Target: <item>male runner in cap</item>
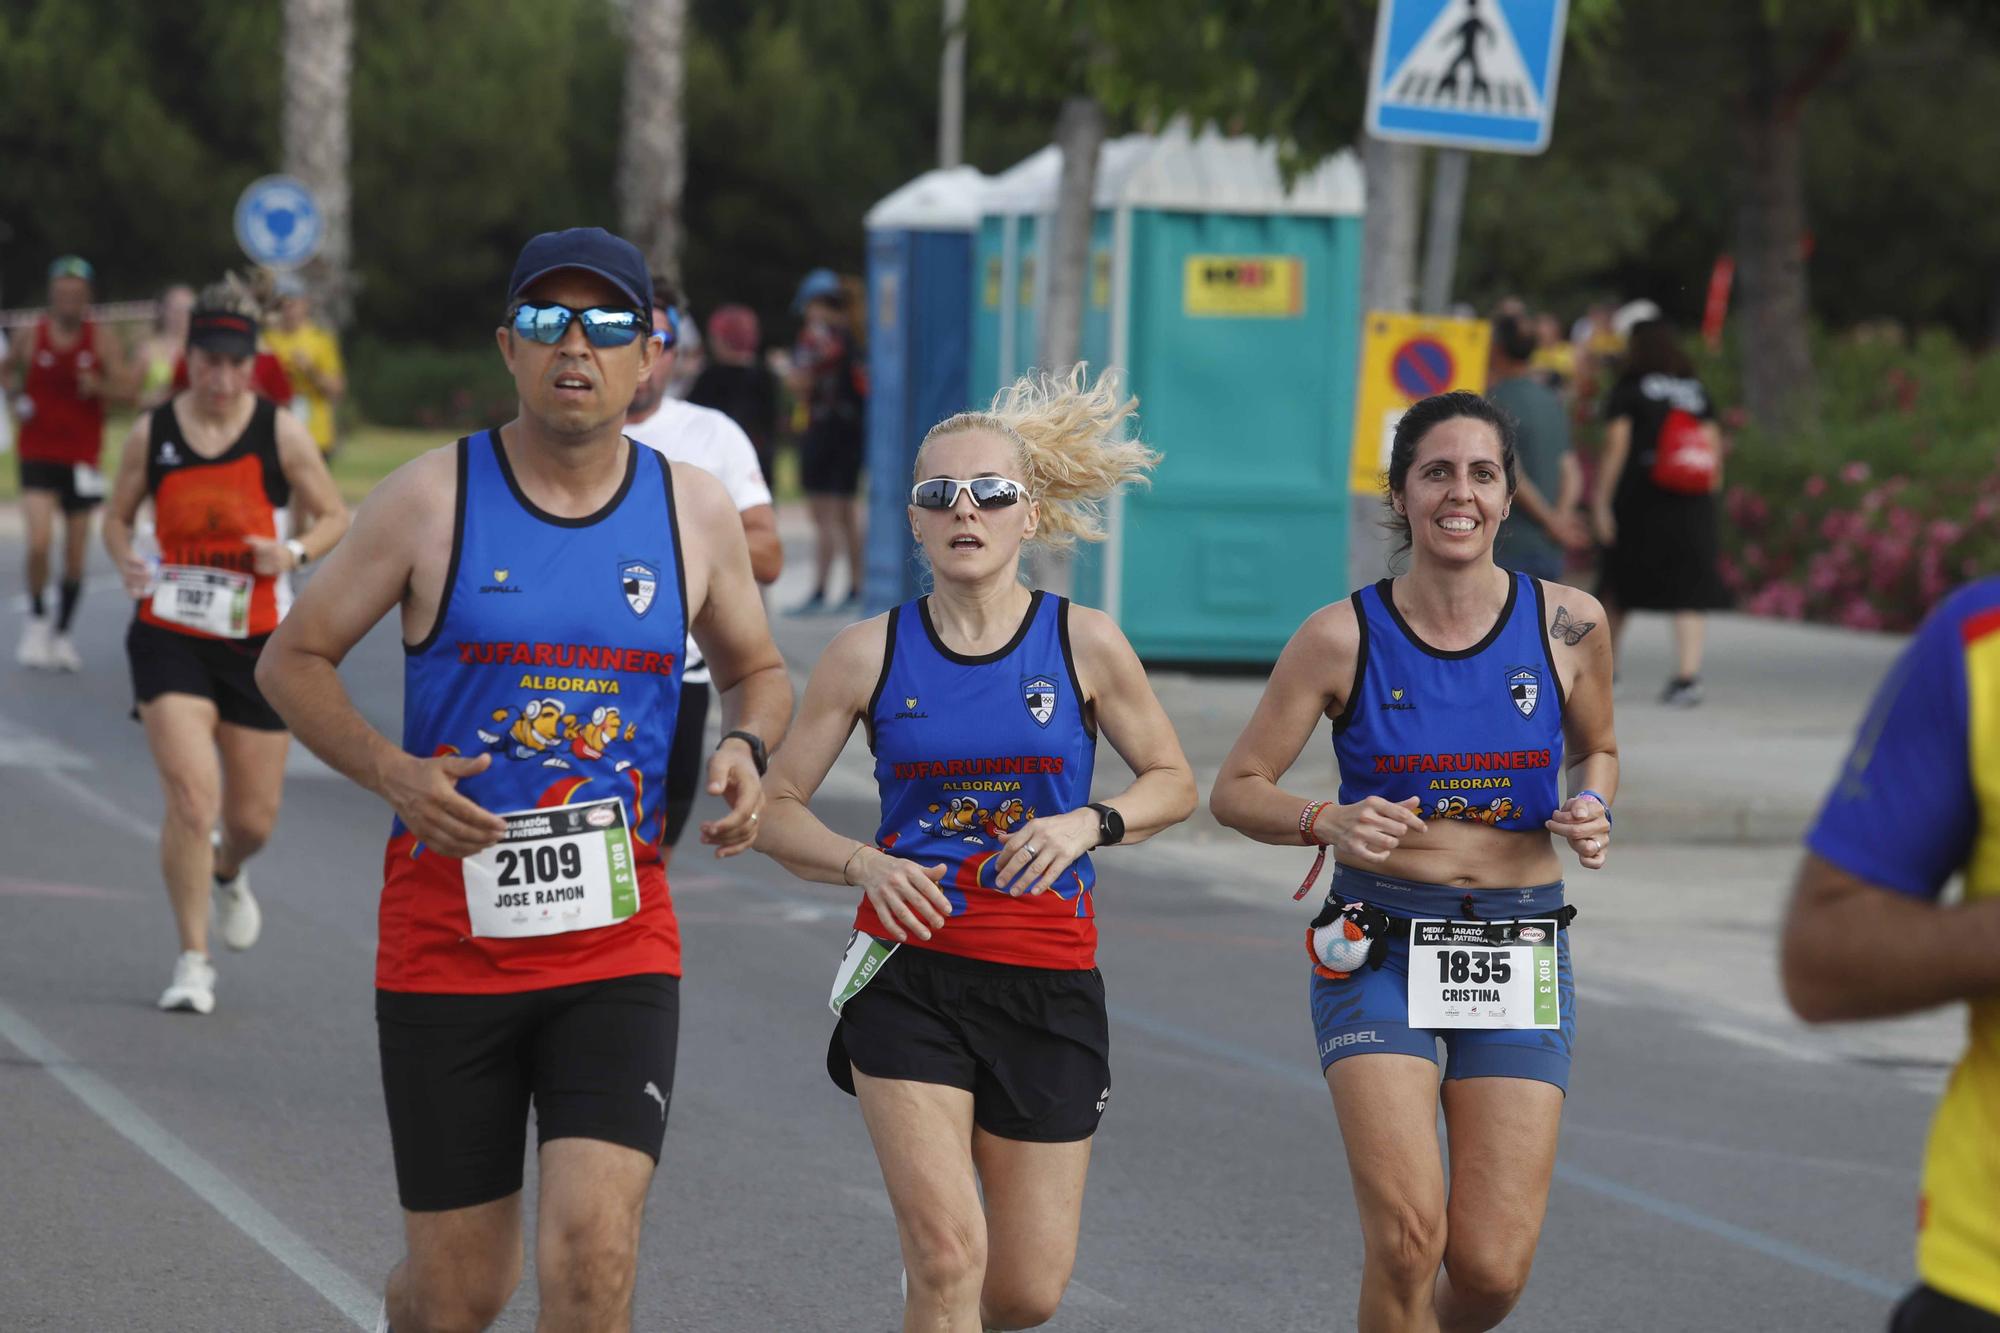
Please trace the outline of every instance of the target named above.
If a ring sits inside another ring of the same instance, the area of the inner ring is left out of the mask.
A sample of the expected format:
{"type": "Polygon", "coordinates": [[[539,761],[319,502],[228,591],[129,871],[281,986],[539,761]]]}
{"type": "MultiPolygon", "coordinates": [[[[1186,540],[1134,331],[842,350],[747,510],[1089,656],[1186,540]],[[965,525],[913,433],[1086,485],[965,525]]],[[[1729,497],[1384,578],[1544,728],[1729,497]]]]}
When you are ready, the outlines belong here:
{"type": "Polygon", "coordinates": [[[707,787],[731,808],[700,831],[721,857],[749,850],[762,804],[761,767],[790,718],[791,686],[765,620],[736,509],[713,477],[633,444],[621,434],[629,404],[656,359],[649,274],[636,247],[595,227],[536,236],[517,260],[497,344],[520,393],[516,419],[415,459],[382,483],[268,649],[258,677],[301,739],[333,767],[382,796],[397,812],[386,855],[377,974],[377,1011],[385,1091],[409,1252],[388,1278],[385,1328],[486,1327],[502,1310],[522,1272],[522,1156],[531,1101],[539,1135],[538,1275],[543,1328],[627,1327],[642,1211],[662,1141],[672,1087],[678,1018],[679,936],[660,861],[664,788],[687,632],[700,643],[722,696],[726,737],[707,764],[707,787]],[[398,607],[407,659],[403,744],[377,734],[349,701],[335,669],[348,651],[386,612],[398,607]]]}
{"type": "MultiPolygon", "coordinates": [[[[631,439],[653,448],[672,461],[694,465],[719,480],[739,512],[755,578],[761,586],[774,582],[782,572],[783,556],[770,491],[752,443],[742,429],[724,413],[671,396],[667,390],[673,375],[683,318],[672,288],[662,277],[654,275],[653,330],[662,345],[653,369],[640,385],[628,411],[626,429],[631,439]]],[[[684,665],[683,685],[668,769],[666,832],[661,852],[663,865],[670,865],[673,851],[691,813],[699,778],[699,761],[709,703],[709,670],[691,639],[684,665]]]]}

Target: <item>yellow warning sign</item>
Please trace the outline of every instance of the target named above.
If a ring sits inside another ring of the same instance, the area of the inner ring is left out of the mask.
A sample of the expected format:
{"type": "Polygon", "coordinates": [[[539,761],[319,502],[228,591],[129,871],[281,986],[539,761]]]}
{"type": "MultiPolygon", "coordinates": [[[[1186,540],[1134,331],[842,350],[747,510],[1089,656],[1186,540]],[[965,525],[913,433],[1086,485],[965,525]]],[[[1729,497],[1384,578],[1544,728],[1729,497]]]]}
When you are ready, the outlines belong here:
{"type": "Polygon", "coordinates": [[[1108,309],[1111,299],[1112,257],[1107,250],[1094,250],[1090,257],[1090,304],[1093,309],[1108,309]]]}
{"type": "Polygon", "coordinates": [[[1296,318],[1304,312],[1305,267],[1303,257],[1291,255],[1253,255],[1197,254],[1186,257],[1184,269],[1184,313],[1192,317],[1259,318],[1296,318]]]}
{"type": "Polygon", "coordinates": [[[1023,309],[1034,307],[1035,302],[1035,294],[1036,260],[1034,255],[1025,255],[1021,257],[1019,268],[1018,306],[1023,309]]]}
{"type": "Polygon", "coordinates": [[[1356,494],[1381,494],[1395,425],[1409,407],[1423,398],[1451,390],[1483,392],[1487,383],[1491,326],[1485,321],[1370,311],[1364,320],[1350,484],[1356,494]]]}
{"type": "Polygon", "coordinates": [[[983,286],[982,303],[985,309],[996,310],[1000,307],[1003,285],[1003,262],[1000,256],[991,256],[986,262],[983,286]]]}

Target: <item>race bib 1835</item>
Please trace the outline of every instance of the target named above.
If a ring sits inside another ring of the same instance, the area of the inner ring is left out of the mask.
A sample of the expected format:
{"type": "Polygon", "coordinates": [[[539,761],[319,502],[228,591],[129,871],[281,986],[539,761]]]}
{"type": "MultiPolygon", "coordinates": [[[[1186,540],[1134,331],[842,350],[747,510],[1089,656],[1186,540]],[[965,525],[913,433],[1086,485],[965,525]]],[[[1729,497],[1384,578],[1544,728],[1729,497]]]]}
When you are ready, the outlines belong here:
{"type": "Polygon", "coordinates": [[[1510,922],[1498,933],[1493,923],[1472,921],[1413,920],[1411,924],[1408,983],[1409,1027],[1423,1029],[1456,1028],[1511,1029],[1560,1027],[1556,922],[1547,919],[1510,922]]]}

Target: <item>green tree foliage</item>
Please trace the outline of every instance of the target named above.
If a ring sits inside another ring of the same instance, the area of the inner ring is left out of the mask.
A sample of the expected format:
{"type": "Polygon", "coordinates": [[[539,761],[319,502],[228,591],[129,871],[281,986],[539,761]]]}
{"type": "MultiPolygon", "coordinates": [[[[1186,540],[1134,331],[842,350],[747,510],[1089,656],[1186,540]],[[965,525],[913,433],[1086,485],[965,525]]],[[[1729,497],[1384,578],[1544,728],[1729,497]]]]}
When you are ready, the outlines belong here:
{"type": "Polygon", "coordinates": [[[102,293],[114,297],[143,296],[174,275],[212,276],[236,257],[230,216],[237,193],[276,160],[279,15],[276,5],[149,5],[107,0],[0,3],[0,221],[9,233],[0,254],[0,293],[8,305],[40,303],[48,261],[70,251],[89,257],[99,270],[102,293]]]}

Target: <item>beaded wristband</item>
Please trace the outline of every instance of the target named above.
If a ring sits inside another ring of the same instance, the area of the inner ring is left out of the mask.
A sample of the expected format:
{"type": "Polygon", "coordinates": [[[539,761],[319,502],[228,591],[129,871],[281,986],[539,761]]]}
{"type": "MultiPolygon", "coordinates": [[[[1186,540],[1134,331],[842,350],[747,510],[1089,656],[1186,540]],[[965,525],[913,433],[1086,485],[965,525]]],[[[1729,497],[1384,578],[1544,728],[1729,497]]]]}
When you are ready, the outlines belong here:
{"type": "Polygon", "coordinates": [[[1603,812],[1608,828],[1616,826],[1612,818],[1609,803],[1601,794],[1592,789],[1584,789],[1577,792],[1575,796],[1588,796],[1597,801],[1603,812]]]}
{"type": "Polygon", "coordinates": [[[1294,901],[1299,901],[1311,890],[1325,863],[1327,852],[1327,844],[1318,842],[1312,831],[1318,815],[1332,802],[1322,800],[1309,803],[1302,811],[1299,822],[1302,843],[1317,844],[1318,849],[1315,861],[1294,896],[1294,901]]]}

